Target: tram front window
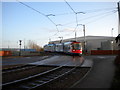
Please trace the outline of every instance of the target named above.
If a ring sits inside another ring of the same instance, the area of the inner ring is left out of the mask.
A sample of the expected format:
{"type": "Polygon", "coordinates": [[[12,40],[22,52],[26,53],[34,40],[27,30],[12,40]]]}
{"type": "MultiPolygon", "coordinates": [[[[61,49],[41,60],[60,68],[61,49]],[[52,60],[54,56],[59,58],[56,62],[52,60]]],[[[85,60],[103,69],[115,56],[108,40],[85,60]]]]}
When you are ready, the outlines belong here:
{"type": "Polygon", "coordinates": [[[81,48],[81,47],[80,43],[74,43],[72,46],[74,50],[80,50],[81,48]]]}

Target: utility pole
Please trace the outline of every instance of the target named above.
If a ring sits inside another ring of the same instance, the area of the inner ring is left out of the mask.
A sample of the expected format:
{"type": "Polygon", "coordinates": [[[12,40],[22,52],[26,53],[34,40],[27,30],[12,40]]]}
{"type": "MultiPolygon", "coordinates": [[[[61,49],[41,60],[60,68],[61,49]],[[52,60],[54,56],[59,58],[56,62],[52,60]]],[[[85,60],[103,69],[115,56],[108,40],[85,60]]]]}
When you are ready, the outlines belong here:
{"type": "Polygon", "coordinates": [[[19,56],[21,56],[21,44],[22,40],[19,40],[20,44],[19,43],[20,47],[19,56]]]}
{"type": "Polygon", "coordinates": [[[113,36],[113,32],[114,28],[112,28],[111,33],[112,38],[113,36]]]}
{"type": "Polygon", "coordinates": [[[25,50],[25,38],[24,40],[24,52],[25,50]]]}
{"type": "Polygon", "coordinates": [[[117,44],[118,42],[118,47],[119,49],[117,57],[115,59],[115,63],[116,65],[120,65],[120,1],[116,4],[118,4],[118,36],[115,38],[116,42],[117,44]]]}
{"type": "Polygon", "coordinates": [[[85,32],[85,25],[83,25],[83,29],[84,35],[84,53],[86,49],[86,43],[85,32]]]}
{"type": "Polygon", "coordinates": [[[63,37],[57,37],[60,38],[60,43],[64,42],[63,41],[63,37]]]}
{"type": "Polygon", "coordinates": [[[51,41],[51,38],[49,38],[49,45],[51,41]]]}
{"type": "Polygon", "coordinates": [[[86,41],[85,34],[85,25],[83,25],[83,29],[84,35],[84,43],[86,41]]]}
{"type": "Polygon", "coordinates": [[[76,38],[77,34],[76,36],[76,30],[75,32],[75,41],[77,41],[77,36],[76,38]]]}
{"type": "Polygon", "coordinates": [[[86,49],[86,41],[85,30],[85,25],[83,24],[79,24],[77,25],[82,25],[83,27],[84,39],[84,53],[86,49]]]}
{"type": "Polygon", "coordinates": [[[9,42],[8,40],[8,50],[9,48],[10,40],[9,42]]]}
{"type": "Polygon", "coordinates": [[[120,34],[120,0],[118,3],[118,34],[120,34]]]}

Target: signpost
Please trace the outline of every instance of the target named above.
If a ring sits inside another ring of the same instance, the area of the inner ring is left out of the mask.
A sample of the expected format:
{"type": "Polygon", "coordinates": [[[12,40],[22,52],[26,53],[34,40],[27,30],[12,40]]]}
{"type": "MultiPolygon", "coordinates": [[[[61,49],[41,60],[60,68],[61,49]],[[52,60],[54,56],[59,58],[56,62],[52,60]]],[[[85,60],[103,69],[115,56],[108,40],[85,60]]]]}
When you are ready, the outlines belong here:
{"type": "Polygon", "coordinates": [[[19,40],[20,44],[18,45],[20,45],[19,56],[21,56],[21,44],[22,40],[19,40]]]}

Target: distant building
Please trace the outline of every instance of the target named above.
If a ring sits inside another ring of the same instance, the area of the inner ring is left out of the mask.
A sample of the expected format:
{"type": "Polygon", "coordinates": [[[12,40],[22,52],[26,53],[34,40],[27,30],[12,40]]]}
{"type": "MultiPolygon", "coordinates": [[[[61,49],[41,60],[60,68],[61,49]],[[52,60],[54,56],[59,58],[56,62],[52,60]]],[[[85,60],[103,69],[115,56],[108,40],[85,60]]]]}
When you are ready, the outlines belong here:
{"type": "MultiPolygon", "coordinates": [[[[118,50],[118,49],[115,39],[116,37],[102,36],[86,36],[85,39],[86,43],[85,48],[88,52],[92,50],[118,50]]],[[[84,37],[77,37],[77,41],[81,42],[84,48],[84,37]]],[[[75,41],[75,38],[71,38],[69,39],[65,39],[61,42],[74,41],[75,41]]],[[[58,40],[56,41],[52,41],[48,43],[60,43],[60,41],[58,40]]]]}
{"type": "MultiPolygon", "coordinates": [[[[20,51],[20,49],[18,48],[0,48],[0,51],[20,51]]],[[[36,51],[36,49],[21,49],[21,51],[36,51]]]]}

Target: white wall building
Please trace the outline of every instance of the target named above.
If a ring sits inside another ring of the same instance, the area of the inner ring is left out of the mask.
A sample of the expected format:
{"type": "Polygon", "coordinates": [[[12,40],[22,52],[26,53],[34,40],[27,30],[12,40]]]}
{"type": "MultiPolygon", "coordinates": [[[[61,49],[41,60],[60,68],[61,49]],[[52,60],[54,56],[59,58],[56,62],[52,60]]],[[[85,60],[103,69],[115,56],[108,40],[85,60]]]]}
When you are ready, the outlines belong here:
{"type": "MultiPolygon", "coordinates": [[[[86,36],[85,39],[86,43],[86,47],[85,45],[87,51],[96,50],[118,50],[117,43],[116,45],[115,37],[103,36],[86,36]]],[[[77,37],[77,41],[82,43],[83,47],[84,45],[84,37],[77,37]]],[[[69,39],[65,39],[61,42],[74,41],[75,41],[75,38],[71,38],[69,39]]],[[[49,43],[60,43],[60,40],[56,40],[58,41],[53,41],[49,43]]]]}

